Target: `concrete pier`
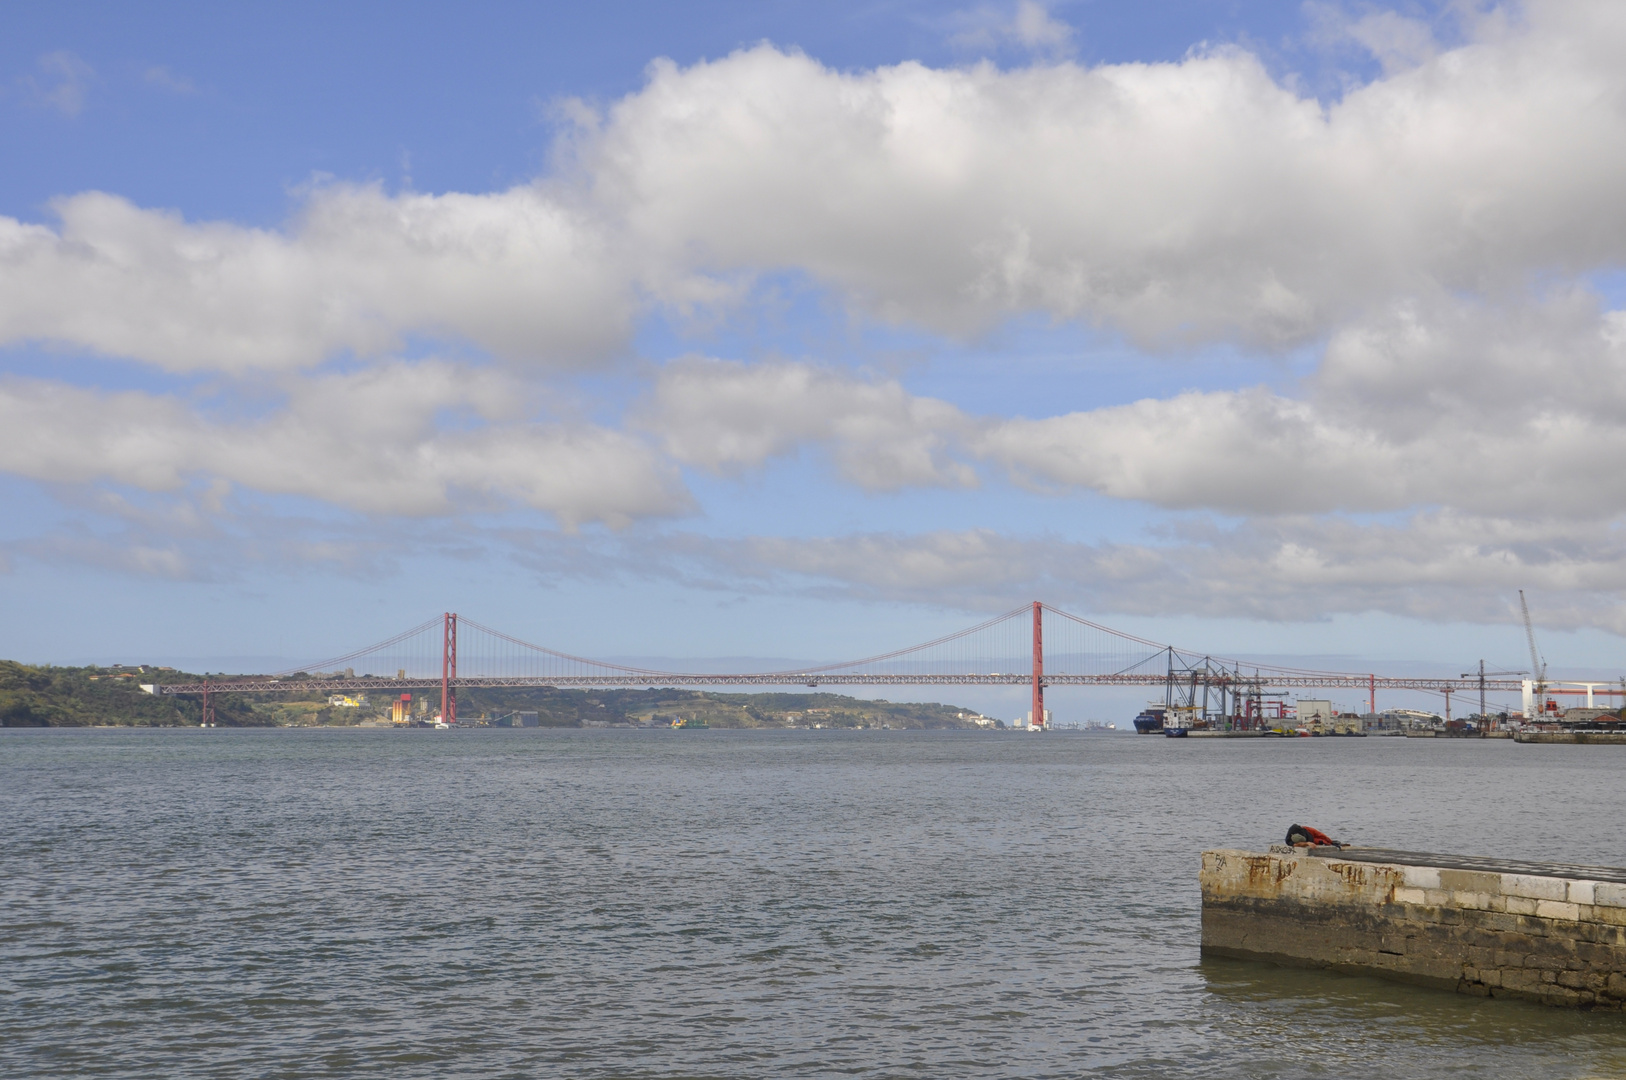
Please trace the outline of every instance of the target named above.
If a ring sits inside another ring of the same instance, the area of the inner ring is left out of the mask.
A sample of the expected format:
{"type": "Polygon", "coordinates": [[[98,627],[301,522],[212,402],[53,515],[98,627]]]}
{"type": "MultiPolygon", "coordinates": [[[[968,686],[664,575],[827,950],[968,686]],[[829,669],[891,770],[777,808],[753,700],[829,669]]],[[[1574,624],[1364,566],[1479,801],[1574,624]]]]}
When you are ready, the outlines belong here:
{"type": "Polygon", "coordinates": [[[1516,733],[1515,738],[1518,743],[1543,744],[1626,745],[1626,732],[1614,731],[1601,731],[1572,730],[1568,731],[1521,731],[1516,733]]]}
{"type": "Polygon", "coordinates": [[[1296,849],[1278,845],[1265,852],[1224,849],[1202,853],[1202,953],[1361,973],[1483,996],[1526,998],[1551,1005],[1626,1010],[1626,869],[1483,859],[1375,849],[1296,849]]]}

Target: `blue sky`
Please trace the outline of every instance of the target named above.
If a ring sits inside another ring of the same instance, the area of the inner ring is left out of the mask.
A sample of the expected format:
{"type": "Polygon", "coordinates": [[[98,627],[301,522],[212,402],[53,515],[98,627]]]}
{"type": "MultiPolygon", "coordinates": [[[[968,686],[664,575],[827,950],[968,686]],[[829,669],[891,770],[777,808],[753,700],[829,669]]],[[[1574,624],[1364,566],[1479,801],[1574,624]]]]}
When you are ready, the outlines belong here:
{"type": "Polygon", "coordinates": [[[1604,103],[1626,90],[1626,21],[1610,3],[1000,3],[445,5],[52,4],[9,10],[0,52],[0,488],[0,655],[38,661],[167,659],[220,668],[333,655],[448,608],[578,654],[630,657],[847,657],[926,639],[1034,597],[1155,639],[1231,654],[1517,667],[1516,589],[1528,590],[1554,667],[1617,675],[1626,559],[1619,536],[1626,429],[1624,120],[1604,103]]]}

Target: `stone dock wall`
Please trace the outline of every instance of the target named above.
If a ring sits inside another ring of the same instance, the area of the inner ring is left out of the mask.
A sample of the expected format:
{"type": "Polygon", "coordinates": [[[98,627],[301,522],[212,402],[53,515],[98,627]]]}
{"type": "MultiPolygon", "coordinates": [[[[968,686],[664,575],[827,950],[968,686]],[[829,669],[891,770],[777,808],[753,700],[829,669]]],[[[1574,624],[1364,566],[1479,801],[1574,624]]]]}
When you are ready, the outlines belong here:
{"type": "Polygon", "coordinates": [[[1214,850],[1203,852],[1202,871],[1202,953],[1368,974],[1483,996],[1519,997],[1556,1005],[1626,1010],[1626,883],[1526,874],[1358,861],[1336,857],[1314,857],[1283,847],[1269,852],[1214,850]]]}

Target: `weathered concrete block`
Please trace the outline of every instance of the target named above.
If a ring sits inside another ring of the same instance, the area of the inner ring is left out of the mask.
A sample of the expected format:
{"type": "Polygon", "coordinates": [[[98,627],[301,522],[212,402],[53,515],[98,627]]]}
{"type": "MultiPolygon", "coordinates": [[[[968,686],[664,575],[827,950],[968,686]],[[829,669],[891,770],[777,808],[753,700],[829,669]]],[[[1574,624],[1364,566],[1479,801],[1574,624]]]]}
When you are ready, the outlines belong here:
{"type": "Polygon", "coordinates": [[[1501,876],[1503,880],[1503,891],[1510,895],[1540,900],[1566,900],[1568,890],[1568,882],[1555,878],[1507,874],[1501,876]]]}
{"type": "Polygon", "coordinates": [[[1579,917],[1578,905],[1566,901],[1545,900],[1538,901],[1535,915],[1541,918],[1572,921],[1577,921],[1579,917]]]}
{"type": "Polygon", "coordinates": [[[1514,919],[1515,927],[1515,932],[1523,934],[1532,938],[1543,938],[1547,936],[1549,924],[1547,920],[1532,916],[1520,916],[1514,919]]]}
{"type": "Polygon", "coordinates": [[[1502,935],[1517,934],[1522,931],[1522,917],[1509,913],[1486,913],[1485,917],[1478,920],[1478,926],[1486,931],[1502,935]]]}
{"type": "Polygon", "coordinates": [[[1474,871],[1448,870],[1438,870],[1440,888],[1454,892],[1475,893],[1503,893],[1503,874],[1474,871]]]}
{"type": "Polygon", "coordinates": [[[1505,969],[1500,972],[1502,987],[1510,991],[1524,991],[1531,994],[1538,993],[1543,985],[1539,971],[1526,969],[1505,969]]]}
{"type": "Polygon", "coordinates": [[[1564,957],[1548,952],[1527,954],[1523,966],[1528,969],[1551,971],[1562,970],[1570,966],[1564,957]]]}
{"type": "Polygon", "coordinates": [[[1415,889],[1441,889],[1441,871],[1435,868],[1406,866],[1402,868],[1404,882],[1407,887],[1415,889]]]}
{"type": "MultiPolygon", "coordinates": [[[[1591,909],[1591,921],[1600,924],[1618,927],[1626,926],[1626,907],[1607,906],[1597,902],[1591,909]]],[[[1597,888],[1603,888],[1601,882],[1597,888]]]]}
{"type": "Polygon", "coordinates": [[[1626,1009],[1626,886],[1535,875],[1403,866],[1289,852],[1260,853],[1222,850],[1204,852],[1201,879],[1203,898],[1202,946],[1205,953],[1360,972],[1477,995],[1523,997],[1552,1004],[1626,1009]]]}

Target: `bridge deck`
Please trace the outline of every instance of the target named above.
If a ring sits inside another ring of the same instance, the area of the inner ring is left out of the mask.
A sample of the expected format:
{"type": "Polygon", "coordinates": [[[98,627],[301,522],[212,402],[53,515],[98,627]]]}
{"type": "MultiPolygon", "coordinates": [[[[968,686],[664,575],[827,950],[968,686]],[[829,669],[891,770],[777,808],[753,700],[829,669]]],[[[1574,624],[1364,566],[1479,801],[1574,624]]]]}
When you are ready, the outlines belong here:
{"type": "MultiPolygon", "coordinates": [[[[675,673],[575,676],[535,676],[498,678],[460,677],[450,681],[455,688],[549,687],[564,688],[643,688],[709,686],[874,686],[919,685],[966,686],[1029,685],[1030,673],[968,674],[859,674],[774,672],[717,674],[675,673]]],[[[329,680],[235,679],[207,684],[209,693],[269,693],[413,690],[441,687],[440,677],[398,679],[361,677],[329,680]]],[[[1409,690],[1462,692],[1478,688],[1478,680],[1329,676],[1239,678],[1228,682],[1215,678],[1210,687],[1228,686],[1242,690],[1255,683],[1286,688],[1409,690]]],[[[1168,680],[1163,673],[1096,675],[1045,674],[1041,680],[1046,687],[1119,686],[1163,687],[1168,680]]],[[[202,694],[206,689],[203,683],[157,685],[156,694],[202,694]]],[[[1519,691],[1523,685],[1516,680],[1486,680],[1486,691],[1519,691]]]]}

